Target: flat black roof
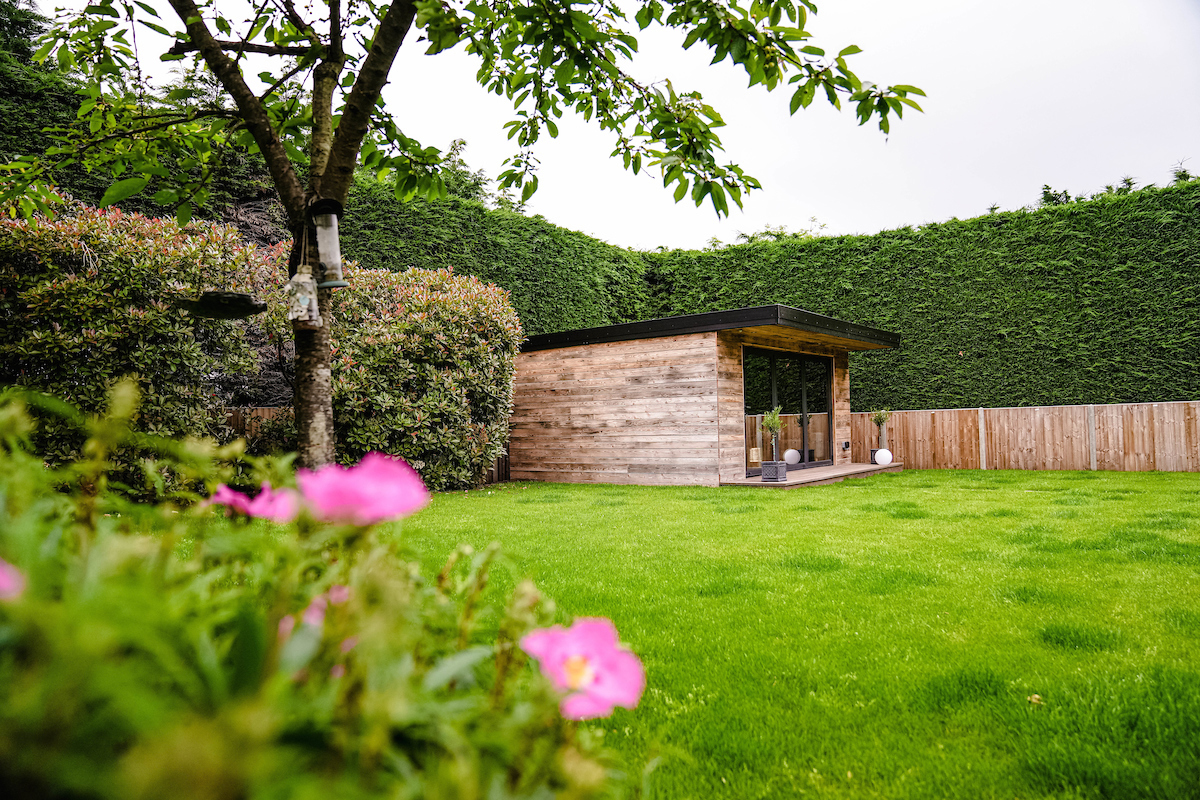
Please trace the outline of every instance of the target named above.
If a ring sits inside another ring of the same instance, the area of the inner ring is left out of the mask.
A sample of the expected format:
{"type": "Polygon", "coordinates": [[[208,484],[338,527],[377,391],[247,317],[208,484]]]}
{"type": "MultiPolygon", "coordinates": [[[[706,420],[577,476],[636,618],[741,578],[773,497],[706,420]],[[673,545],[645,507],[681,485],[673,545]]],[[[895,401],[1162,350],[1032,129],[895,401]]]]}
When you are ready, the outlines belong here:
{"type": "Polygon", "coordinates": [[[777,326],[864,343],[876,348],[896,347],[900,345],[900,335],[781,305],[764,306],[669,317],[652,320],[530,336],[521,348],[523,352],[543,350],[571,346],[760,326],[777,326]]]}

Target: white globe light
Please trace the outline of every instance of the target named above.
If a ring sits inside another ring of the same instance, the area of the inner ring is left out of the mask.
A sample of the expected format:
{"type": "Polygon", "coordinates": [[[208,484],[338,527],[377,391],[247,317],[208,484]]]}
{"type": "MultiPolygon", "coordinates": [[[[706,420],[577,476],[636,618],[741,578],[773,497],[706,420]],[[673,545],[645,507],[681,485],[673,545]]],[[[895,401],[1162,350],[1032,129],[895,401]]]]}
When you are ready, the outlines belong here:
{"type": "Polygon", "coordinates": [[[787,449],[784,454],[784,459],[787,464],[793,465],[799,463],[801,456],[800,452],[795,449],[787,449]]]}
{"type": "Polygon", "coordinates": [[[885,466],[891,464],[893,460],[893,456],[889,449],[878,449],[875,454],[875,461],[877,465],[885,466]]]}

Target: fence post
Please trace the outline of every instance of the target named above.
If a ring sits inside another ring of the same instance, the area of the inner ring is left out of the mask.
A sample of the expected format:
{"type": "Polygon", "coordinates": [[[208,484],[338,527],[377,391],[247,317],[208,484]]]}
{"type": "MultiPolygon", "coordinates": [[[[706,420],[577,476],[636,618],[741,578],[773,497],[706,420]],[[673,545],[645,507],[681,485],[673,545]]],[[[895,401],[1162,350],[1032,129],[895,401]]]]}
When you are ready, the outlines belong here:
{"type": "Polygon", "coordinates": [[[987,455],[986,438],[985,415],[984,410],[981,406],[978,410],[978,426],[979,446],[980,470],[987,470],[987,455]]]}
{"type": "Polygon", "coordinates": [[[1096,425],[1095,418],[1095,406],[1090,404],[1087,407],[1088,435],[1088,442],[1090,457],[1090,471],[1097,471],[1096,425]]]}

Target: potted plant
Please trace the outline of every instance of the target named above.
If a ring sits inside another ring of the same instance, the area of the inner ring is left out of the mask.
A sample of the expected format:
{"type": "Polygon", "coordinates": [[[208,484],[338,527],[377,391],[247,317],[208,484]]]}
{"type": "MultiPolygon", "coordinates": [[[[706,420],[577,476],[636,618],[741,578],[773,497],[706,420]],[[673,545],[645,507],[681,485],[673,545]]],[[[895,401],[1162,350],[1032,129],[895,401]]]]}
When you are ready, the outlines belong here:
{"type": "Polygon", "coordinates": [[[882,409],[871,412],[870,419],[878,427],[878,448],[871,449],[870,454],[870,463],[876,464],[876,453],[881,449],[887,449],[887,436],[886,425],[892,413],[887,409],[882,409]]]}
{"type": "Polygon", "coordinates": [[[787,461],[779,460],[778,445],[778,438],[783,425],[781,417],[782,406],[777,406],[769,412],[763,415],[762,424],[763,429],[770,435],[772,444],[772,461],[761,461],[762,482],[785,482],[787,475],[787,461]]]}

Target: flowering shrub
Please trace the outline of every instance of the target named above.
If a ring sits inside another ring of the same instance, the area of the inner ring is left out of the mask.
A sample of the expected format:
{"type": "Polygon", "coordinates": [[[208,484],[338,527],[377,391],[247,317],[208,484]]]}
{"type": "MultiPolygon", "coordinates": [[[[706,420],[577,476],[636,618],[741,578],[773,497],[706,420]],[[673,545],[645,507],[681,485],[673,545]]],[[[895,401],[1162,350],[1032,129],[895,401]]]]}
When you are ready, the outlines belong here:
{"type": "Polygon", "coordinates": [[[350,287],[334,293],[334,413],[339,459],[352,464],[370,450],[402,457],[416,468],[430,489],[462,488],[477,484],[507,443],[513,392],[514,362],[523,334],[507,292],[468,276],[456,276],[449,270],[411,269],[404,272],[347,269],[350,287]]]}
{"type": "MultiPolygon", "coordinates": [[[[0,384],[29,387],[59,397],[88,413],[99,413],[110,386],[124,376],[134,376],[145,395],[134,423],[137,430],[166,436],[214,434],[223,424],[223,400],[215,394],[219,375],[249,371],[253,365],[238,322],[193,318],[173,305],[177,299],[193,295],[199,283],[236,288],[251,264],[262,261],[261,252],[244,244],[233,227],[197,222],[181,229],[175,222],[76,205],[53,220],[17,221],[0,219],[0,384]]],[[[82,441],[71,426],[48,418],[36,433],[36,446],[53,463],[63,463],[77,456],[82,441]]]]}
{"type": "MultiPolygon", "coordinates": [[[[285,463],[240,457],[239,445],[181,444],[130,433],[135,406],[127,384],[114,395],[110,417],[89,422],[88,458],[50,470],[26,448],[31,424],[20,403],[0,398],[0,797],[177,798],[181,800],[249,800],[311,797],[584,798],[610,794],[611,773],[592,733],[562,718],[558,685],[628,704],[629,693],[613,699],[605,688],[616,635],[585,637],[579,653],[561,642],[553,661],[575,677],[563,683],[546,660],[548,677],[533,667],[518,644],[562,639],[550,628],[555,609],[526,581],[496,608],[484,590],[497,550],[460,549],[436,578],[426,580],[369,526],[315,521],[340,483],[301,483],[306,502],[318,510],[287,526],[254,520],[275,513],[261,497],[295,496],[285,463]],[[184,486],[156,506],[104,491],[111,466],[107,457],[132,441],[171,454],[184,486]],[[231,520],[217,504],[193,502],[213,490],[236,508],[247,498],[225,488],[239,461],[265,489],[231,520]]],[[[410,513],[425,498],[391,460],[377,457],[354,469],[329,472],[339,481],[366,469],[378,491],[392,473],[401,502],[373,511],[375,518],[410,513]]]]}

